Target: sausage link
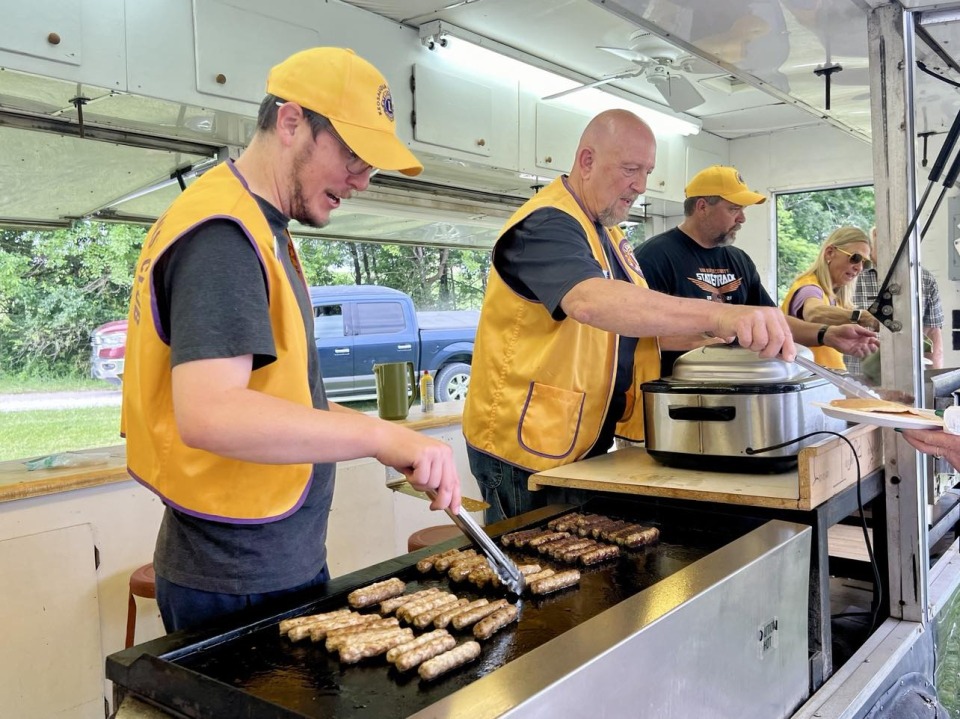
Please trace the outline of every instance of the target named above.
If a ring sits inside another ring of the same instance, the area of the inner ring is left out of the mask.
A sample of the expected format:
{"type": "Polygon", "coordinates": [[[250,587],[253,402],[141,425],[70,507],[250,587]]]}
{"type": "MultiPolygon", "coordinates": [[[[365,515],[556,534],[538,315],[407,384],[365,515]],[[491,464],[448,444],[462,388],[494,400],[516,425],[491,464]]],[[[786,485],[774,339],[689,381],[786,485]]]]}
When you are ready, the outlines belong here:
{"type": "Polygon", "coordinates": [[[476,641],[468,641],[421,664],[418,671],[421,678],[428,681],[433,679],[451,670],[476,659],[480,655],[481,647],[476,641]]]}
{"type": "Polygon", "coordinates": [[[469,549],[438,559],[434,564],[434,569],[440,573],[444,573],[455,563],[466,558],[477,556],[477,551],[473,549],[469,549]]]}
{"type": "Polygon", "coordinates": [[[619,547],[615,545],[601,545],[592,550],[580,555],[578,560],[585,566],[589,566],[616,558],[620,555],[619,547]]]}
{"type": "Polygon", "coordinates": [[[648,527],[637,532],[621,538],[617,541],[619,545],[629,548],[637,548],[658,541],[660,533],[658,528],[653,527],[648,527]]]}
{"type": "Polygon", "coordinates": [[[537,573],[525,576],[524,579],[524,583],[525,587],[529,588],[531,584],[542,579],[552,576],[557,573],[553,569],[547,568],[537,573]]]}
{"type": "Polygon", "coordinates": [[[550,577],[544,578],[530,584],[530,589],[533,594],[540,595],[556,591],[573,585],[579,582],[580,576],[580,572],[574,569],[559,572],[550,577]]]}
{"type": "Polygon", "coordinates": [[[480,621],[474,626],[473,631],[475,638],[483,640],[490,638],[493,634],[509,624],[517,620],[519,613],[517,606],[511,604],[494,612],[480,621]]]}
{"type": "Polygon", "coordinates": [[[344,608],[331,612],[304,616],[283,620],[279,624],[279,630],[281,635],[287,634],[290,629],[297,627],[321,622],[336,616],[341,616],[345,614],[350,613],[349,609],[344,608]]]}
{"type": "MultiPolygon", "coordinates": [[[[334,618],[330,620],[306,627],[307,633],[314,642],[321,641],[325,639],[329,631],[349,626],[365,624],[380,619],[379,615],[366,615],[355,613],[351,613],[350,615],[346,615],[342,618],[334,618]]],[[[294,640],[293,633],[302,628],[296,628],[287,635],[294,640]]]]}
{"type": "Polygon", "coordinates": [[[412,603],[404,605],[397,610],[396,616],[402,620],[408,623],[412,622],[414,617],[423,611],[425,611],[457,599],[456,595],[448,592],[440,592],[412,603]]]}
{"type": "Polygon", "coordinates": [[[455,553],[459,553],[460,549],[452,549],[444,552],[431,555],[417,562],[416,567],[422,573],[427,573],[432,570],[436,561],[441,558],[455,553]]]}
{"type": "Polygon", "coordinates": [[[352,591],[347,598],[350,606],[356,608],[363,608],[402,594],[406,586],[404,582],[396,577],[352,591]]]}
{"type": "Polygon", "coordinates": [[[404,653],[422,646],[435,639],[445,636],[451,636],[447,630],[443,629],[439,629],[424,634],[417,637],[410,641],[392,648],[386,654],[387,662],[394,663],[397,657],[404,653]]]}
{"type": "Polygon", "coordinates": [[[452,608],[440,614],[434,621],[434,626],[438,629],[446,628],[454,618],[462,612],[471,610],[489,604],[489,600],[482,598],[471,602],[463,606],[452,608]]]}
{"type": "Polygon", "coordinates": [[[375,634],[400,630],[399,623],[396,618],[391,617],[359,625],[333,630],[327,633],[325,647],[327,651],[335,651],[344,643],[358,639],[366,639],[375,634]]]}
{"type": "Polygon", "coordinates": [[[473,624],[501,608],[505,607],[508,603],[506,599],[499,599],[486,605],[461,613],[454,617],[451,621],[452,626],[457,630],[461,630],[468,626],[473,624]]]}
{"type": "Polygon", "coordinates": [[[356,663],[362,659],[379,655],[400,644],[410,641],[413,637],[413,632],[408,628],[398,630],[395,634],[374,641],[349,643],[340,648],[339,656],[341,663],[356,663]]]}
{"type": "Polygon", "coordinates": [[[454,596],[451,601],[442,605],[422,612],[418,614],[413,618],[412,622],[415,627],[420,629],[424,629],[434,623],[435,619],[441,614],[456,607],[462,607],[469,603],[469,600],[465,598],[458,599],[454,596]]]}
{"type": "Polygon", "coordinates": [[[383,615],[387,615],[391,614],[400,607],[408,603],[420,600],[425,598],[429,595],[439,592],[439,588],[435,587],[412,593],[391,598],[380,603],[379,613],[383,615]]]}
{"type": "Polygon", "coordinates": [[[447,636],[441,636],[417,648],[411,650],[400,655],[394,663],[398,671],[403,672],[407,672],[428,660],[454,648],[456,645],[456,639],[452,636],[448,634],[447,636]]]}

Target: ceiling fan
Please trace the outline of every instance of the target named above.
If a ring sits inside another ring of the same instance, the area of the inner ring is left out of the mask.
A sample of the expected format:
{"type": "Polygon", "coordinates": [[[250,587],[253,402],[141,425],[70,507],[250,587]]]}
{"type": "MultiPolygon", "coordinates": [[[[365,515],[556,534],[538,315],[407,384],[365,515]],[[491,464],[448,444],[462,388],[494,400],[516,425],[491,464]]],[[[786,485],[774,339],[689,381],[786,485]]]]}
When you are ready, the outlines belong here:
{"type": "Polygon", "coordinates": [[[712,65],[690,55],[686,55],[674,48],[659,44],[648,49],[641,46],[629,48],[601,46],[597,48],[632,62],[635,66],[619,72],[605,75],[599,79],[543,98],[543,100],[552,100],[587,88],[596,87],[618,80],[637,77],[643,77],[660,92],[666,102],[674,111],[684,112],[705,102],[703,97],[686,76],[688,74],[714,74],[719,71],[712,65]]]}

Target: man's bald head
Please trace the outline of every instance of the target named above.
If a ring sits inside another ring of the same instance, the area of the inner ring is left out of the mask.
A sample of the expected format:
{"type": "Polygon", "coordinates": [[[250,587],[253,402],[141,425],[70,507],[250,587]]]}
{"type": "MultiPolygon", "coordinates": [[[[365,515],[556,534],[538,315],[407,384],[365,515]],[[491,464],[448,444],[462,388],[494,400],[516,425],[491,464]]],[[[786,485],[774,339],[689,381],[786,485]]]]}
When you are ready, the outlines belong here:
{"type": "Polygon", "coordinates": [[[608,227],[626,220],[633,202],[645,191],[647,175],[653,170],[655,162],[656,142],[653,132],[641,118],[626,110],[614,109],[600,113],[589,122],[580,139],[570,177],[570,187],[592,217],[608,227]]]}

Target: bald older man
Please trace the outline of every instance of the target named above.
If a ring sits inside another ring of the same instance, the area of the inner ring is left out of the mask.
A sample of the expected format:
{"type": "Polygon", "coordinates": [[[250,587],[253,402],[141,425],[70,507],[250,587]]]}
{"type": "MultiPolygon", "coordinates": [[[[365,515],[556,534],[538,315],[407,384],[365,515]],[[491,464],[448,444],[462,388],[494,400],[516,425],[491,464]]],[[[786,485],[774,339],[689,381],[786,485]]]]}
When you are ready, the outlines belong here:
{"type": "Polygon", "coordinates": [[[508,220],[493,249],[493,264],[482,309],[463,424],[471,468],[490,507],[487,522],[515,515],[560,499],[546,490],[533,494],[526,489],[530,474],[607,452],[616,436],[636,441],[644,438],[638,388],[641,382],[659,377],[659,352],[655,336],[665,334],[710,332],[723,337],[737,337],[742,345],[770,357],[782,352],[789,360],[796,354],[785,318],[776,308],[725,305],[672,297],[648,289],[630,247],[617,225],[626,219],[655,165],[656,141],[649,127],[637,116],[621,109],[603,112],[590,121],[579,142],[571,173],[555,180],[527,202],[508,220]]]}

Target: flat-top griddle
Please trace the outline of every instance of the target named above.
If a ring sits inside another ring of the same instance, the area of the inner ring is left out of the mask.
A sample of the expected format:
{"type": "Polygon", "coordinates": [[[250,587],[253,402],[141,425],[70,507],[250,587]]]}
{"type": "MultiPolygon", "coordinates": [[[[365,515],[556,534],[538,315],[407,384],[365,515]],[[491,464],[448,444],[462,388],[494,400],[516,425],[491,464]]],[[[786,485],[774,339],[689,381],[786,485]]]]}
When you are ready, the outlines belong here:
{"type": "MultiPolygon", "coordinates": [[[[695,512],[676,513],[676,509],[619,498],[615,500],[592,500],[581,507],[540,510],[495,525],[495,537],[518,529],[543,526],[552,518],[573,510],[611,515],[659,527],[661,534],[659,544],[624,552],[618,560],[583,570],[579,586],[542,597],[510,597],[520,608],[519,621],[483,642],[480,659],[431,682],[422,681],[415,671],[401,675],[382,656],[353,665],[343,665],[319,643],[294,643],[279,634],[278,621],[288,617],[330,611],[347,606],[346,595],[354,588],[395,575],[407,582],[407,593],[436,585],[469,599],[504,596],[502,590],[480,591],[467,583],[453,583],[436,574],[421,575],[415,568],[416,561],[439,550],[465,544],[456,540],[404,556],[328,582],[325,596],[287,611],[207,636],[179,633],[113,655],[107,659],[107,676],[116,684],[119,697],[128,691],[189,717],[347,717],[385,719],[414,714],[689,565],[749,531],[760,524],[732,518],[721,526],[702,527],[695,512]]],[[[519,563],[534,561],[561,568],[560,564],[533,554],[511,549],[507,554],[519,563]]],[[[468,632],[453,632],[459,638],[473,638],[468,632]]]]}

